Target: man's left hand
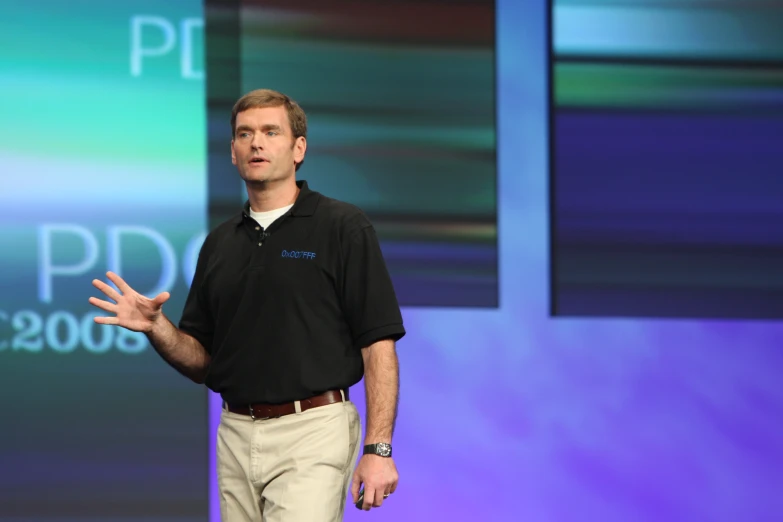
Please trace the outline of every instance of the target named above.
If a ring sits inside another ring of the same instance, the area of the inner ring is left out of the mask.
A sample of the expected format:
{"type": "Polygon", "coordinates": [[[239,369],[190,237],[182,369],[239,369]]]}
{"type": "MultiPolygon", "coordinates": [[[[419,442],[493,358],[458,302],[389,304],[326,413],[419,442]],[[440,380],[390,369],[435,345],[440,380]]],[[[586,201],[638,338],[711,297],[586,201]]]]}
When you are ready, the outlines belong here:
{"type": "Polygon", "coordinates": [[[351,490],[354,504],[358,501],[359,491],[362,484],[364,485],[364,499],[361,508],[368,511],[373,507],[381,507],[385,498],[392,494],[396,489],[399,477],[395,464],[391,457],[383,457],[371,454],[362,456],[354,472],[351,490]]]}

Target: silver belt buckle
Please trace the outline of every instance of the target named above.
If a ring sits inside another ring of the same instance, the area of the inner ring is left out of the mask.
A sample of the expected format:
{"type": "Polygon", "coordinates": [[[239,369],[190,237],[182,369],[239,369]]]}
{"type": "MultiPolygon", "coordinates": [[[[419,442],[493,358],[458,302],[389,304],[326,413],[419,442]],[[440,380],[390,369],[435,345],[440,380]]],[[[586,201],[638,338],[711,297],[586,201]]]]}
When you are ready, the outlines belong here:
{"type": "Polygon", "coordinates": [[[267,416],[265,417],[256,417],[254,414],[254,410],[252,404],[251,404],[247,407],[249,407],[249,413],[252,421],[259,420],[266,420],[272,417],[267,416]]]}

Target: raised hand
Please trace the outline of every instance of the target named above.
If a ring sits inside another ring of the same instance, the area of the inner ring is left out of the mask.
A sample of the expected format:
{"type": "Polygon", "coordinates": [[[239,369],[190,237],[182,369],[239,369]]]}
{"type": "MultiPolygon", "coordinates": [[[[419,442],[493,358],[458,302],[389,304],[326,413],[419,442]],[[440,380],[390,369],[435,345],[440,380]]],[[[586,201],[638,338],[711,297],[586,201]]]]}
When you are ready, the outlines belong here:
{"type": "Polygon", "coordinates": [[[168,292],[159,293],[155,298],[151,299],[141,295],[135,291],[118,275],[112,272],[108,272],[106,277],[118,287],[120,294],[107,284],[97,279],[93,280],[92,284],[114,302],[99,299],[95,297],[89,297],[89,303],[115,316],[107,316],[97,317],[93,320],[99,324],[120,326],[129,330],[146,333],[152,330],[156,320],[161,316],[162,305],[171,297],[168,292]]]}

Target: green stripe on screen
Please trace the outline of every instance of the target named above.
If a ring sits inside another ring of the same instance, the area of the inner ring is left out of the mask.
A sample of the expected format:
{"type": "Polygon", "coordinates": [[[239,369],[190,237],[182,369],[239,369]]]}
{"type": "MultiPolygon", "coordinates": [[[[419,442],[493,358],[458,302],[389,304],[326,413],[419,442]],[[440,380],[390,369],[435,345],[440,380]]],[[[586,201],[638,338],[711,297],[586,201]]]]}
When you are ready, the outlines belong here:
{"type": "Polygon", "coordinates": [[[674,107],[721,107],[729,99],[733,103],[742,102],[758,104],[765,94],[783,96],[783,71],[770,70],[693,68],[664,66],[644,66],[620,64],[584,64],[562,63],[555,66],[555,99],[558,106],[663,108],[674,107]]]}

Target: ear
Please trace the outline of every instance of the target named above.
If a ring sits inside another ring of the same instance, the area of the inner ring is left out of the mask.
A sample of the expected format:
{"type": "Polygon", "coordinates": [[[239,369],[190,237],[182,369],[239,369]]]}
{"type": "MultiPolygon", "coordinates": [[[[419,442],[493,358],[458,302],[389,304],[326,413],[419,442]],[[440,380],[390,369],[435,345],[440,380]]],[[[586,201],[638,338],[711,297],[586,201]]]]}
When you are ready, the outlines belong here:
{"type": "Polygon", "coordinates": [[[293,157],[296,164],[301,163],[304,159],[306,151],[307,146],[306,139],[301,136],[296,139],[294,144],[293,157]]]}
{"type": "Polygon", "coordinates": [[[234,141],[232,138],[231,143],[231,154],[232,164],[237,165],[236,154],[235,155],[234,145],[234,141]]]}

